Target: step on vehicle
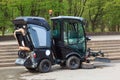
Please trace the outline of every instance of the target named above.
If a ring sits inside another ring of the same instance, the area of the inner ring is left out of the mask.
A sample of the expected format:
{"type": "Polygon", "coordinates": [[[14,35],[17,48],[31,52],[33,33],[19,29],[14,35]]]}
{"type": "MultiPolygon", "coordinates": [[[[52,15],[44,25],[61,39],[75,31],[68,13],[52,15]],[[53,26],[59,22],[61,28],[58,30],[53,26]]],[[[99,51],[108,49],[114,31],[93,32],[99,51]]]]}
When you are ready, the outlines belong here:
{"type": "Polygon", "coordinates": [[[51,20],[52,26],[51,24],[52,30],[45,19],[41,17],[19,17],[12,21],[15,27],[14,35],[16,39],[18,42],[19,51],[18,52],[18,58],[15,63],[21,65],[25,66],[29,71],[38,71],[43,73],[48,72],[51,70],[51,66],[55,64],[59,64],[62,67],[66,67],[70,69],[77,69],[81,67],[83,61],[84,62],[89,62],[88,57],[93,56],[95,57],[102,54],[103,57],[103,53],[101,52],[94,53],[89,49],[88,51],[87,48],[86,43],[88,39],[86,36],[85,32],[84,27],[86,24],[84,19],[80,17],[66,16],[60,16],[56,17],[52,17],[51,20]]]}

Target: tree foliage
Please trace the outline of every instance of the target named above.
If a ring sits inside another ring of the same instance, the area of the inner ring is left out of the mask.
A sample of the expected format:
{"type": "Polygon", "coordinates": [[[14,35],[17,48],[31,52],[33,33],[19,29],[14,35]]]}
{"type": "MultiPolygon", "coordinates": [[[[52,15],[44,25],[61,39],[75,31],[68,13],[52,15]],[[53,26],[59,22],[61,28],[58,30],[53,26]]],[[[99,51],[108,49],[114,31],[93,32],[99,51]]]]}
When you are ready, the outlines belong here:
{"type": "Polygon", "coordinates": [[[53,10],[53,14],[52,16],[66,15],[71,16],[77,16],[84,17],[89,22],[89,26],[85,29],[89,32],[112,32],[110,31],[119,32],[120,30],[120,0],[0,0],[0,30],[3,36],[6,33],[4,32],[10,28],[13,28],[11,21],[12,20],[17,17],[20,16],[40,16],[46,18],[48,21],[50,17],[48,12],[49,10],[53,10]]]}

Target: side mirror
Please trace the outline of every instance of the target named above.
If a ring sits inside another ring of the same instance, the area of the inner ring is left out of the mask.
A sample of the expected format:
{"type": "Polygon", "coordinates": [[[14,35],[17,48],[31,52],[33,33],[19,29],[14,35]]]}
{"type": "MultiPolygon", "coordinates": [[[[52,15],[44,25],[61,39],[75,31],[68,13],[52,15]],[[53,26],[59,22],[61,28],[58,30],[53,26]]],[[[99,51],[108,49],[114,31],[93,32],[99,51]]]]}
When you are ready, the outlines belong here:
{"type": "Polygon", "coordinates": [[[86,40],[88,41],[92,40],[88,37],[86,37],[86,40]]]}

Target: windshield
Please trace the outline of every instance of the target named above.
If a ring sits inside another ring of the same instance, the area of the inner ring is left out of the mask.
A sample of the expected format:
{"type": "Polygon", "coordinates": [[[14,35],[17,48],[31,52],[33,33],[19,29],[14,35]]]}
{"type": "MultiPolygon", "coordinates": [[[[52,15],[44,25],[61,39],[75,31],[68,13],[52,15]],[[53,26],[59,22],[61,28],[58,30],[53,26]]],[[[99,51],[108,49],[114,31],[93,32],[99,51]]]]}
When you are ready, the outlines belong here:
{"type": "Polygon", "coordinates": [[[81,43],[81,39],[83,38],[84,40],[84,33],[82,25],[80,22],[81,21],[73,20],[65,20],[64,23],[63,27],[64,25],[64,40],[65,44],[74,44],[81,43]]]}

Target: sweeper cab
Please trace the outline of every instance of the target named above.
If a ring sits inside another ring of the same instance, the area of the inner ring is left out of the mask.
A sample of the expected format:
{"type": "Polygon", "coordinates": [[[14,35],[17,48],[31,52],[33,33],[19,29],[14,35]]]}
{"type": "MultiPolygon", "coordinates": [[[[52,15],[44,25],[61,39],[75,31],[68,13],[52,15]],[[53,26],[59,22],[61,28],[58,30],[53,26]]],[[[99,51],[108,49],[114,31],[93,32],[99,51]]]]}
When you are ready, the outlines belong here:
{"type": "Polygon", "coordinates": [[[86,20],[80,17],[66,16],[59,16],[57,17],[52,17],[51,20],[51,28],[45,19],[41,17],[19,17],[14,20],[13,19],[14,29],[15,27],[14,35],[18,43],[18,47],[19,49],[18,53],[18,57],[16,61],[16,64],[22,65],[26,67],[29,71],[35,71],[44,72],[42,73],[48,72],[51,70],[51,66],[55,64],[59,64],[62,67],[66,67],[70,69],[77,69],[81,67],[83,61],[84,62],[89,62],[89,60],[87,58],[94,55],[94,57],[101,55],[103,56],[103,53],[101,52],[94,53],[89,50],[88,52],[87,47],[87,42],[88,38],[86,38],[84,27],[86,24],[86,20]]]}

